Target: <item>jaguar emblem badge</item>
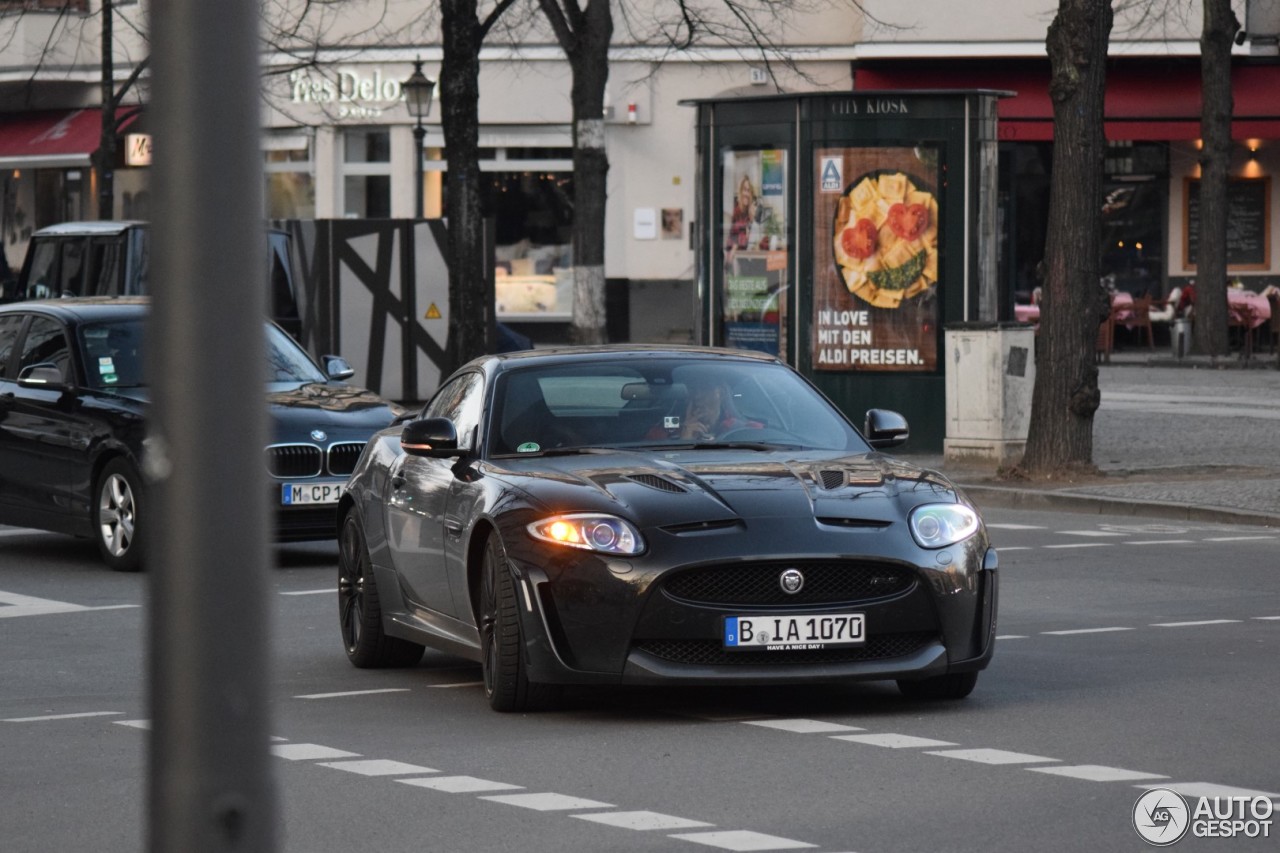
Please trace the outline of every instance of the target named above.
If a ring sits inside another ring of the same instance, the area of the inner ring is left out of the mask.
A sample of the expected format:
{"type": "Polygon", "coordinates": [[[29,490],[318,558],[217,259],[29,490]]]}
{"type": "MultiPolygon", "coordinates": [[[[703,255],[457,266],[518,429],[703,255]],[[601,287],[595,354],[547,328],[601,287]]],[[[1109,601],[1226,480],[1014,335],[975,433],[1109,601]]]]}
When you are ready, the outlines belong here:
{"type": "Polygon", "coordinates": [[[790,595],[796,594],[803,588],[804,582],[804,576],[798,569],[790,568],[783,571],[779,577],[779,584],[783,592],[790,595]]]}

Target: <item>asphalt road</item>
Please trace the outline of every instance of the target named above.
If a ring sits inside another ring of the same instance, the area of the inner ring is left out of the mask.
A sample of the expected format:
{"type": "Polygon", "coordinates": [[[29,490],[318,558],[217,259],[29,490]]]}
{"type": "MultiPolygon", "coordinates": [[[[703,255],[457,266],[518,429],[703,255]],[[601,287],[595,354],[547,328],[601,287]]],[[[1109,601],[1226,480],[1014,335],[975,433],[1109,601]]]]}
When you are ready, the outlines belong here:
{"type": "MultiPolygon", "coordinates": [[[[889,685],[830,688],[571,692],[560,711],[501,716],[486,709],[476,666],[431,653],[408,671],[360,671],[346,663],[337,633],[332,546],[284,547],[271,577],[274,646],[270,653],[281,850],[296,853],[339,851],[663,851],[804,849],[869,853],[936,851],[1134,851],[1148,848],[1131,826],[1134,803],[1148,786],[1163,785],[1191,794],[1279,795],[1280,761],[1274,698],[1280,694],[1280,590],[1275,559],[1280,531],[991,509],[986,515],[1001,556],[1001,624],[996,658],[968,701],[937,704],[906,701],[889,685]]],[[[144,850],[146,817],[145,575],[118,575],[102,569],[90,545],[51,535],[0,529],[0,641],[4,649],[0,718],[0,848],[8,853],[144,850]]],[[[1276,850],[1278,817],[1269,840],[1183,838],[1175,850],[1276,850]]]]}

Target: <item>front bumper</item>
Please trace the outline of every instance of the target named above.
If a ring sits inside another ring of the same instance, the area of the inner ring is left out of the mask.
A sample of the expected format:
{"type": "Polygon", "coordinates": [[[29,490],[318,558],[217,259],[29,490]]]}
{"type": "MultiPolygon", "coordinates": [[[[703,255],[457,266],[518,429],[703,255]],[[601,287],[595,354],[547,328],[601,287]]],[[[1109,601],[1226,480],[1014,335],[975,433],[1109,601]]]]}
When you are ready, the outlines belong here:
{"type": "MultiPolygon", "coordinates": [[[[713,561],[654,571],[593,555],[535,563],[513,558],[513,569],[521,589],[520,608],[529,678],[536,682],[578,684],[795,684],[920,678],[984,669],[993,653],[999,578],[995,554],[981,534],[951,549],[944,566],[932,550],[824,558],[820,562],[880,566],[907,579],[889,594],[854,597],[833,592],[834,599],[803,602],[726,603],[707,600],[693,601],[672,595],[671,578],[709,568],[759,565],[763,559],[743,552],[713,561]],[[730,615],[853,612],[865,614],[867,640],[860,646],[818,650],[728,651],[721,644],[723,619],[730,615]]],[[[819,561],[810,555],[772,555],[766,563],[808,567],[819,561]]]]}

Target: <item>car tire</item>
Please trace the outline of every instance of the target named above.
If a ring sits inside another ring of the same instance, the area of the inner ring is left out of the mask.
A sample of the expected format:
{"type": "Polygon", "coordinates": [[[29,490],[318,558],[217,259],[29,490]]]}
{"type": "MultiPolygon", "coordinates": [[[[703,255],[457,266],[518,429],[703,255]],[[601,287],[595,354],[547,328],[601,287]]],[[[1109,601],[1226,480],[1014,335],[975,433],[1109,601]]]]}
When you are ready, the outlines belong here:
{"type": "Polygon", "coordinates": [[[958,700],[967,697],[975,687],[978,676],[977,671],[951,674],[916,680],[899,680],[897,684],[901,694],[912,699],[935,700],[958,700]]]}
{"type": "Polygon", "coordinates": [[[492,708],[500,712],[535,710],[551,706],[557,693],[555,687],[529,681],[522,655],[522,641],[515,582],[508,565],[504,549],[497,534],[491,534],[485,544],[481,583],[480,628],[484,692],[492,708]]]}
{"type": "Polygon", "coordinates": [[[141,479],[135,467],[126,458],[118,457],[109,461],[103,468],[97,480],[92,507],[93,536],[104,562],[112,570],[126,572],[138,571],[141,567],[141,549],[138,537],[142,527],[142,510],[141,479]]]}
{"type": "Polygon", "coordinates": [[[350,512],[344,519],[339,536],[339,562],[338,597],[340,628],[346,653],[351,663],[359,668],[385,668],[413,666],[421,660],[425,649],[423,645],[386,635],[383,629],[381,607],[376,582],[362,528],[355,512],[350,512]]]}

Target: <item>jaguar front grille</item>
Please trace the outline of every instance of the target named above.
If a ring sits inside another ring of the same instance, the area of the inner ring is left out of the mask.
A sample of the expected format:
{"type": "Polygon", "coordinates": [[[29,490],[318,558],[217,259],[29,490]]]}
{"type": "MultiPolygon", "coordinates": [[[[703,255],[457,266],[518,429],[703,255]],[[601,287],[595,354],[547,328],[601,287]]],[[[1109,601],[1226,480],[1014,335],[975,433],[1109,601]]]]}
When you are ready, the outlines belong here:
{"type": "Polygon", "coordinates": [[[915,574],[907,568],[886,563],[833,561],[809,562],[772,561],[756,563],[716,565],[682,571],[662,580],[662,588],[667,595],[679,601],[702,605],[753,606],[786,606],[855,603],[895,595],[910,589],[915,582],[915,574]],[[784,592],[779,577],[788,569],[797,569],[803,576],[803,586],[793,593],[784,592]]]}

